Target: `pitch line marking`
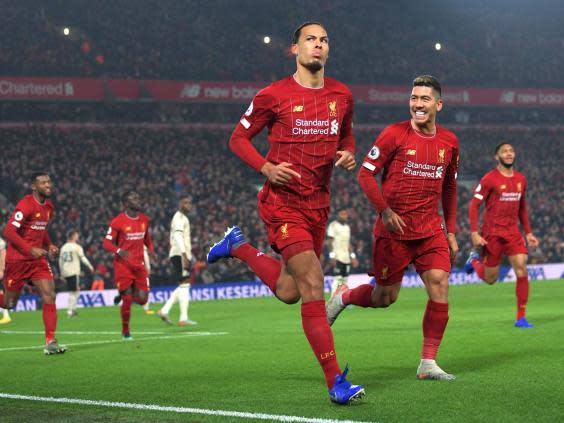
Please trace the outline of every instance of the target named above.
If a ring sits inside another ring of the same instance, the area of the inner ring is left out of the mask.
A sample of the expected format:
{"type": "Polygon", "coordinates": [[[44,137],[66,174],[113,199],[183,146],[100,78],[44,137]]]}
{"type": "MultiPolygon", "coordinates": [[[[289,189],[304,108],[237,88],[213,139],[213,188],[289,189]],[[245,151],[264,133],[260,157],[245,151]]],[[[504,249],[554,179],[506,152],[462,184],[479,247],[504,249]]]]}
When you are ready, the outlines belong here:
{"type": "MultiPolygon", "coordinates": [[[[216,336],[227,335],[227,332],[188,332],[182,334],[163,336],[153,336],[135,339],[131,342],[137,342],[149,340],[156,340],[175,339],[206,336],[216,336]]],[[[124,341],[120,339],[113,339],[111,340],[86,342],[63,344],[68,347],[91,345],[95,345],[117,343],[124,343],[124,341]]],[[[26,350],[41,349],[45,347],[43,344],[38,346],[14,347],[0,348],[0,352],[26,350]]]]}
{"type": "MultiPolygon", "coordinates": [[[[121,332],[117,331],[58,331],[55,333],[66,335],[121,335],[121,332]]],[[[5,330],[0,330],[0,334],[15,334],[19,335],[34,334],[44,334],[44,331],[5,330]]],[[[136,335],[163,335],[169,333],[164,331],[155,331],[151,332],[135,332],[136,335]]]]}
{"type": "Polygon", "coordinates": [[[98,400],[90,400],[60,397],[61,398],[23,395],[4,393],[0,393],[0,398],[42,402],[72,404],[117,408],[153,411],[160,411],[187,414],[196,414],[227,417],[235,417],[239,418],[288,422],[313,423],[370,423],[366,422],[349,420],[338,420],[297,416],[282,415],[259,413],[219,410],[196,408],[153,405],[155,404],[146,404],[119,402],[114,402],[98,400]]]}

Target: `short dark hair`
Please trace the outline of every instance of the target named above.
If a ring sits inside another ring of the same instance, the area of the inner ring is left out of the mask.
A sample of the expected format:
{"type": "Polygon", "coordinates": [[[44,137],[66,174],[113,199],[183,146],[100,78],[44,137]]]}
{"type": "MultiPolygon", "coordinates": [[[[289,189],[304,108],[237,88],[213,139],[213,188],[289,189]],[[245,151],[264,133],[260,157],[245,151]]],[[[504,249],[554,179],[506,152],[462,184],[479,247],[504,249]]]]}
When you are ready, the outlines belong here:
{"type": "Polygon", "coordinates": [[[36,171],[31,174],[30,181],[32,183],[34,183],[38,177],[43,176],[49,176],[47,172],[43,171],[36,171]]]}
{"type": "Polygon", "coordinates": [[[179,202],[183,200],[187,199],[191,201],[193,201],[193,199],[191,195],[187,194],[182,194],[184,195],[181,195],[178,199],[179,202]]]}
{"type": "Polygon", "coordinates": [[[437,78],[433,76],[429,75],[420,75],[413,80],[413,87],[420,86],[430,87],[434,89],[439,95],[440,98],[442,93],[441,85],[437,78]]]}
{"type": "Polygon", "coordinates": [[[501,146],[508,145],[512,145],[508,142],[503,142],[496,145],[495,150],[495,154],[498,154],[500,150],[503,147],[501,146]]]}
{"type": "Polygon", "coordinates": [[[292,44],[297,44],[298,42],[303,28],[312,25],[317,25],[323,27],[321,28],[325,28],[322,24],[316,21],[307,21],[303,23],[294,31],[292,39],[292,44]]]}
{"type": "Polygon", "coordinates": [[[75,233],[78,234],[79,232],[79,231],[75,229],[72,229],[67,232],[67,239],[70,239],[75,233]]]}
{"type": "Polygon", "coordinates": [[[122,204],[126,205],[125,204],[126,202],[128,197],[132,194],[134,193],[138,193],[135,190],[131,189],[124,192],[121,197],[122,204]]]}

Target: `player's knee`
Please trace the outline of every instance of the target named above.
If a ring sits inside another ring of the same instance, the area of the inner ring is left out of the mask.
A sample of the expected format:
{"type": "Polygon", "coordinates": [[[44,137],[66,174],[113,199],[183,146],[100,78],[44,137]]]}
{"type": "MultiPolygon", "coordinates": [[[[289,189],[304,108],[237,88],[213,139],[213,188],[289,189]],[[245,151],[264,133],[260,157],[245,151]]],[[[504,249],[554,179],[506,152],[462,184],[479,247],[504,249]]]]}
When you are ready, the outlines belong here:
{"type": "Polygon", "coordinates": [[[527,276],[528,274],[526,267],[527,266],[520,266],[515,269],[516,278],[517,277],[519,278],[527,276]]]}
{"type": "Polygon", "coordinates": [[[489,284],[492,285],[496,283],[498,279],[497,276],[498,275],[487,275],[484,277],[484,281],[489,284]]]}
{"type": "Polygon", "coordinates": [[[48,293],[47,293],[42,296],[42,300],[44,304],[55,304],[56,302],[56,293],[54,292],[50,292],[48,293]]]}
{"type": "Polygon", "coordinates": [[[300,301],[301,297],[302,296],[296,295],[298,296],[279,296],[277,292],[277,295],[276,295],[278,299],[286,304],[292,305],[290,304],[295,304],[300,301]]]}
{"type": "Polygon", "coordinates": [[[387,308],[396,302],[397,296],[389,295],[383,295],[378,305],[377,303],[377,306],[381,308],[387,308]]]}

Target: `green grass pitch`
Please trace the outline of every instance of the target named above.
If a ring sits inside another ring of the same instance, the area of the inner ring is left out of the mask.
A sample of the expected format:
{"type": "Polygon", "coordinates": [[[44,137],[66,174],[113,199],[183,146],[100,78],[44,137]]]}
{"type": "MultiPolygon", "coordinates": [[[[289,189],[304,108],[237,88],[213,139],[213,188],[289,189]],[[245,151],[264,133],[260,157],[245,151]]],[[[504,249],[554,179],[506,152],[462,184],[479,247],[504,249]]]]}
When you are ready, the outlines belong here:
{"type": "MultiPolygon", "coordinates": [[[[116,307],[79,310],[80,317],[68,319],[64,311],[59,312],[58,340],[71,349],[62,356],[44,356],[40,347],[43,338],[40,312],[16,313],[11,324],[0,326],[0,394],[97,400],[200,409],[214,412],[218,410],[314,418],[319,421],[338,420],[392,422],[564,422],[564,305],[564,280],[531,282],[528,319],[537,326],[531,330],[513,328],[515,309],[514,284],[455,286],[450,289],[450,320],[438,358],[439,365],[458,376],[455,382],[418,381],[415,377],[421,345],[421,321],[427,294],[421,289],[403,289],[397,303],[388,309],[346,309],[333,326],[339,362],[350,364],[350,380],[365,386],[367,395],[362,401],[346,407],[330,404],[322,375],[302,332],[299,305],[287,306],[271,298],[191,303],[190,317],[200,322],[198,326],[189,328],[167,327],[157,317],[145,315],[140,307],[134,306],[131,325],[134,342],[120,342],[119,312],[116,307]]],[[[148,422],[152,421],[223,422],[261,421],[256,414],[241,417],[206,414],[112,408],[95,405],[69,404],[0,398],[0,422],[148,422]]]]}

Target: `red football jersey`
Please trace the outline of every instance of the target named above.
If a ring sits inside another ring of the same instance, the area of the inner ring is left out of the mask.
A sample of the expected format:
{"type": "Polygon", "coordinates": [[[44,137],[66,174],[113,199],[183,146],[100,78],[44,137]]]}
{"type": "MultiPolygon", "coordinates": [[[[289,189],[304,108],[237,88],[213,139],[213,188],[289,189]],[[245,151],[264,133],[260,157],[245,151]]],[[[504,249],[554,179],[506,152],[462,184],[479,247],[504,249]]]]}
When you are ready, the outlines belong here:
{"type": "Polygon", "coordinates": [[[148,249],[153,252],[154,248],[149,229],[150,220],[147,216],[141,213],[135,218],[128,216],[124,211],[112,220],[104,240],[103,246],[106,250],[115,254],[114,259],[114,271],[118,272],[120,267],[126,266],[132,269],[140,268],[144,267],[144,245],[147,245],[148,249]],[[128,251],[129,255],[125,260],[117,254],[118,249],[123,249],[128,251]]]}
{"type": "MultiPolygon", "coordinates": [[[[353,99],[350,90],[343,84],[332,78],[324,77],[324,86],[316,89],[303,87],[291,76],[274,83],[257,93],[248,109],[235,129],[230,143],[237,143],[238,138],[251,139],[267,126],[270,148],[265,160],[276,164],[287,162],[292,164],[291,169],[300,174],[301,178],[294,178],[285,186],[277,186],[266,181],[258,196],[260,200],[276,205],[306,209],[328,208],[330,204],[330,181],[337,151],[342,149],[355,152],[355,141],[352,133],[353,99]]],[[[239,157],[259,172],[265,162],[262,158],[257,159],[240,152],[239,157]]]]}
{"type": "Polygon", "coordinates": [[[483,216],[482,235],[507,235],[519,231],[518,222],[521,221],[526,232],[531,232],[529,224],[525,195],[527,184],[525,176],[519,172],[513,171],[513,176],[505,176],[499,170],[495,169],[484,175],[474,192],[474,196],[470,209],[471,231],[477,231],[478,225],[478,210],[481,204],[485,201],[485,211],[483,216]]]}
{"type": "Polygon", "coordinates": [[[377,220],[374,230],[376,236],[406,240],[426,238],[444,230],[442,218],[439,213],[439,203],[442,198],[448,232],[455,233],[456,219],[456,180],[459,156],[459,143],[455,134],[437,124],[435,135],[426,135],[413,129],[410,121],[405,121],[387,127],[381,133],[368,153],[362,167],[375,174],[383,170],[382,179],[382,194],[387,206],[400,216],[406,224],[403,234],[389,232],[384,226],[381,219],[377,220]],[[448,211],[445,206],[445,195],[449,198],[448,211]]]}
{"type": "Polygon", "coordinates": [[[43,248],[48,247],[51,243],[47,230],[48,225],[53,216],[54,208],[52,202],[48,199],[42,204],[38,202],[31,193],[19,201],[7,224],[4,232],[4,236],[8,242],[6,257],[7,262],[27,261],[38,260],[29,254],[32,247],[43,248]]]}

